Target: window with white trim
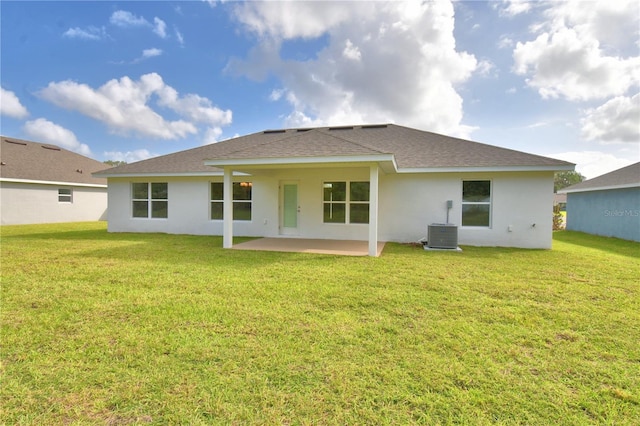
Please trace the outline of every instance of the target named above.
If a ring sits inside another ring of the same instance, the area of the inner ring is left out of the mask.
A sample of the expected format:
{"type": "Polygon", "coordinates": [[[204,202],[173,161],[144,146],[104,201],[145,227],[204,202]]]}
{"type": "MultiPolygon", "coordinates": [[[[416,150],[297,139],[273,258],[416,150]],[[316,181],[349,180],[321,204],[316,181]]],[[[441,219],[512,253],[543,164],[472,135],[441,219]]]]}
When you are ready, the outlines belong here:
{"type": "Polygon", "coordinates": [[[135,218],[168,218],[168,183],[144,182],[132,183],[132,216],[135,218]]]}
{"type": "MultiPolygon", "coordinates": [[[[252,221],[252,182],[233,182],[233,220],[240,221],[252,221]]],[[[224,203],[223,182],[212,182],[210,186],[210,216],[211,220],[223,220],[224,216],[224,203]]]]}
{"type": "Polygon", "coordinates": [[[73,199],[73,195],[72,190],[71,188],[59,188],[58,191],[58,199],[59,203],[72,203],[73,199]]]}
{"type": "Polygon", "coordinates": [[[462,183],[462,226],[475,227],[490,227],[491,221],[491,180],[469,180],[462,183]]]}
{"type": "Polygon", "coordinates": [[[323,182],[323,223],[332,223],[369,224],[370,182],[357,181],[351,182],[345,181],[343,182],[323,182]]]}

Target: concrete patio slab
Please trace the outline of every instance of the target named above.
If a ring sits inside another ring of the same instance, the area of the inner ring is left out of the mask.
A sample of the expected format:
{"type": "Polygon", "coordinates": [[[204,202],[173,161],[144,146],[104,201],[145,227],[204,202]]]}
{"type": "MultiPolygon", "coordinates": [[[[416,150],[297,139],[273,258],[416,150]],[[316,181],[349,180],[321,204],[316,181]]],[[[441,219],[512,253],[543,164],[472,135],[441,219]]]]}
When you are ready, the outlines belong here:
{"type": "MultiPolygon", "coordinates": [[[[368,256],[368,241],[362,241],[336,240],[314,239],[288,238],[262,238],[233,245],[232,249],[244,250],[311,253],[354,256],[368,256]]],[[[379,242],[377,246],[377,256],[380,256],[386,242],[379,242]]]]}

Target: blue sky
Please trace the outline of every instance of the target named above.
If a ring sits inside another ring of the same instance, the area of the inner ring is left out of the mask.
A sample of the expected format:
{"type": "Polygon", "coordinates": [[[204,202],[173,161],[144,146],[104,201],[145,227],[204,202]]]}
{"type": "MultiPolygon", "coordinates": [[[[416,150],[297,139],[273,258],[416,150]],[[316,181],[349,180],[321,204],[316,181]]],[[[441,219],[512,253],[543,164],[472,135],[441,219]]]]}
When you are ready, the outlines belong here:
{"type": "Polygon", "coordinates": [[[99,160],[135,161],[267,129],[390,122],[570,161],[589,179],[640,160],[640,2],[632,1],[478,1],[442,2],[303,2],[119,1],[64,2],[1,1],[0,6],[1,28],[1,133],[6,136],[53,143],[99,160]]]}

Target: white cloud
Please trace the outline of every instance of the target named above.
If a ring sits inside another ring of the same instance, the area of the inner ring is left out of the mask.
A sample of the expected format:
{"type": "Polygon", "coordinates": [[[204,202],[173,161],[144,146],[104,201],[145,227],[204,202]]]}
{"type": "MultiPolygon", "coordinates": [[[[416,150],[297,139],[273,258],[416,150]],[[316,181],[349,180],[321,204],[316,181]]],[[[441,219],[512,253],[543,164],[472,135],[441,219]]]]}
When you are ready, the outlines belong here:
{"type": "Polygon", "coordinates": [[[154,23],[155,25],[153,31],[157,35],[162,38],[166,38],[167,37],[166,30],[166,23],[161,19],[157,17],[154,17],[154,23]]]}
{"type": "Polygon", "coordinates": [[[203,141],[202,145],[206,145],[218,142],[219,138],[222,134],[222,129],[219,127],[212,127],[207,129],[204,135],[203,141]]]}
{"type": "Polygon", "coordinates": [[[193,94],[179,95],[177,91],[164,83],[161,76],[155,73],[142,75],[137,82],[126,76],[119,80],[113,79],[96,89],[70,80],[49,83],[47,87],[38,92],[38,96],[61,107],[76,111],[106,124],[112,132],[119,134],[135,133],[144,136],[162,139],[179,139],[198,132],[197,123],[212,126],[231,124],[232,114],[230,110],[225,111],[213,106],[209,99],[193,94]],[[154,99],[159,106],[169,108],[183,119],[171,121],[166,120],[149,105],[154,99]]]}
{"type": "Polygon", "coordinates": [[[92,154],[88,146],[79,142],[73,132],[63,127],[43,118],[39,118],[35,120],[28,121],[24,124],[23,129],[28,136],[32,139],[56,145],[85,156],[91,156],[92,154]]]}
{"type": "Polygon", "coordinates": [[[361,53],[357,46],[354,46],[351,40],[347,39],[345,43],[345,47],[342,54],[344,58],[350,59],[356,61],[360,61],[361,59],[361,53]]]}
{"type": "Polygon", "coordinates": [[[637,159],[634,161],[627,159],[616,158],[613,154],[595,151],[582,151],[580,152],[568,152],[553,154],[548,154],[547,156],[558,159],[571,162],[576,164],[576,171],[583,175],[588,179],[590,179],[610,172],[626,166],[638,161],[637,159]]]}
{"type": "Polygon", "coordinates": [[[149,58],[159,56],[164,52],[160,49],[156,48],[151,48],[149,49],[144,49],[142,54],[142,58],[149,58]]]}
{"type": "Polygon", "coordinates": [[[109,160],[116,161],[123,161],[127,163],[131,163],[143,160],[157,156],[157,154],[151,154],[148,150],[144,149],[138,149],[138,150],[123,152],[118,151],[114,151],[104,152],[103,157],[109,160]]]}
{"type": "Polygon", "coordinates": [[[585,101],[623,95],[631,88],[640,83],[640,59],[637,48],[629,48],[637,42],[640,19],[640,3],[634,0],[614,2],[608,1],[589,2],[588,6],[578,1],[550,2],[544,13],[546,21],[533,29],[539,33],[535,39],[524,43],[518,42],[513,54],[515,63],[514,70],[518,74],[527,76],[527,85],[536,89],[543,98],[565,98],[572,101],[585,101]]]}
{"type": "Polygon", "coordinates": [[[491,61],[487,60],[481,60],[477,65],[477,67],[476,72],[480,75],[486,77],[491,76],[493,71],[497,70],[495,66],[491,61]]]}
{"type": "Polygon", "coordinates": [[[197,123],[202,123],[210,125],[227,125],[232,123],[232,112],[229,110],[222,110],[213,106],[210,100],[195,94],[187,94],[183,96],[179,96],[176,90],[169,86],[164,85],[155,92],[159,97],[158,104],[171,109],[183,117],[197,123]]]}
{"type": "Polygon", "coordinates": [[[498,7],[501,15],[506,16],[512,17],[520,14],[529,12],[531,10],[532,4],[530,0],[503,0],[502,3],[505,6],[501,8],[499,3],[495,3],[496,7],[498,7]]]}
{"type": "Polygon", "coordinates": [[[625,56],[625,47],[628,54],[638,54],[638,39],[640,32],[640,4],[635,0],[620,0],[612,1],[602,0],[586,2],[579,0],[552,2],[552,7],[547,10],[546,16],[548,20],[546,27],[552,31],[563,28],[574,28],[583,36],[595,39],[599,41],[604,51],[612,53],[611,56],[625,56]]]}
{"type": "MultiPolygon", "coordinates": [[[[148,59],[159,56],[163,54],[163,50],[156,48],[151,48],[149,49],[144,49],[142,53],[139,57],[135,59],[130,62],[131,64],[135,64],[148,59]]],[[[123,61],[118,63],[119,64],[123,64],[127,63],[123,61]]]]}
{"type": "Polygon", "coordinates": [[[622,96],[613,98],[598,108],[590,109],[585,112],[585,117],[581,120],[582,128],[582,134],[585,139],[593,141],[596,140],[604,143],[627,142],[640,142],[640,94],[637,94],[632,97],[626,97],[622,96]]]}
{"type": "Polygon", "coordinates": [[[357,124],[363,122],[396,122],[414,127],[464,136],[472,129],[462,124],[462,97],[457,93],[456,86],[465,82],[477,67],[477,61],[472,55],[456,51],[454,35],[454,10],[451,2],[420,2],[248,2],[234,7],[236,17],[247,29],[260,37],[260,45],[252,50],[246,59],[231,61],[228,68],[254,79],[261,79],[272,73],[280,79],[287,102],[293,107],[285,125],[357,124]],[[311,39],[326,35],[329,44],[315,54],[315,59],[302,61],[284,60],[280,57],[280,44],[287,39],[311,39]]]}
{"type": "Polygon", "coordinates": [[[116,26],[124,28],[133,28],[138,27],[151,28],[154,33],[163,39],[167,38],[166,23],[161,19],[157,17],[154,17],[153,24],[148,21],[142,16],[137,16],[128,11],[121,10],[117,10],[110,16],[110,23],[116,26]]]}
{"type": "Polygon", "coordinates": [[[110,19],[110,23],[117,26],[124,27],[135,27],[150,26],[151,24],[143,17],[138,17],[128,11],[121,10],[117,10],[111,15],[110,19]]]}
{"type": "Polygon", "coordinates": [[[506,35],[502,35],[499,40],[497,46],[500,49],[510,48],[514,46],[514,42],[510,37],[506,35]]]}
{"type": "Polygon", "coordinates": [[[176,28],[174,28],[175,35],[178,42],[181,47],[184,47],[184,43],[185,45],[183,34],[176,28]]]}
{"type": "Polygon", "coordinates": [[[3,115],[15,118],[20,119],[26,118],[29,114],[27,109],[22,105],[19,99],[14,92],[5,89],[0,87],[0,115],[3,115]]]}
{"type": "Polygon", "coordinates": [[[283,90],[275,89],[273,89],[269,97],[270,100],[273,101],[277,101],[281,99],[284,93],[284,91],[283,90]]]}
{"type": "Polygon", "coordinates": [[[272,2],[268,4],[246,3],[235,7],[235,15],[237,19],[259,35],[287,39],[300,37],[305,38],[314,38],[323,35],[328,29],[346,21],[352,16],[352,9],[366,7],[364,3],[347,5],[339,2],[272,2]]]}
{"type": "Polygon", "coordinates": [[[74,38],[86,40],[100,40],[104,39],[108,37],[106,31],[104,27],[99,28],[94,26],[90,26],[84,29],[77,27],[73,28],[69,28],[62,36],[69,38],[74,38]]]}
{"type": "MultiPolygon", "coordinates": [[[[594,1],[587,3],[574,0],[558,2],[539,2],[535,6],[541,8],[544,20],[530,27],[534,39],[517,43],[513,53],[515,73],[525,76],[527,86],[537,90],[541,98],[559,98],[574,102],[601,101],[602,105],[583,110],[580,122],[582,138],[586,141],[594,141],[601,144],[636,143],[640,142],[640,97],[637,93],[640,85],[640,4],[636,0],[594,1]]],[[[589,151],[589,168],[595,169],[602,174],[625,164],[600,152],[589,151]]],[[[587,173],[598,174],[587,169],[587,173]]]]}
{"type": "Polygon", "coordinates": [[[541,122],[536,122],[526,126],[527,129],[533,129],[537,128],[550,126],[552,123],[548,121],[539,121],[541,122]]]}

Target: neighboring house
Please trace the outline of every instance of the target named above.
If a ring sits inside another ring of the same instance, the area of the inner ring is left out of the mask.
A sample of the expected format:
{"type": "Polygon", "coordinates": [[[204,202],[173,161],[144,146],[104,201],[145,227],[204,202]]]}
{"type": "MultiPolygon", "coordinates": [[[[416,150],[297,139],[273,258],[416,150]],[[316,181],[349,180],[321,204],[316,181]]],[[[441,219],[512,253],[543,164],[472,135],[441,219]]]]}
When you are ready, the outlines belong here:
{"type": "Polygon", "coordinates": [[[108,179],[109,206],[108,225],[109,232],[158,232],[223,236],[223,247],[232,247],[232,236],[293,237],[321,239],[364,240],[369,242],[369,254],[375,256],[377,241],[415,242],[426,236],[428,224],[448,222],[459,225],[459,243],[469,245],[551,248],[554,171],[573,170],[574,164],[562,161],[390,124],[302,129],[270,130],[113,168],[96,174],[108,179]]]}
{"type": "Polygon", "coordinates": [[[598,235],[607,236],[636,241],[640,241],[640,162],[631,165],[583,182],[568,187],[558,192],[567,194],[567,224],[566,229],[598,235]]]}
{"type": "Polygon", "coordinates": [[[554,207],[557,206],[560,211],[566,211],[566,206],[567,198],[566,193],[556,193],[554,196],[554,207]]]}
{"type": "Polygon", "coordinates": [[[52,145],[33,142],[2,136],[0,148],[0,217],[2,225],[106,220],[107,198],[107,181],[103,178],[93,177],[92,173],[105,169],[106,165],[100,162],[52,145]]]}

